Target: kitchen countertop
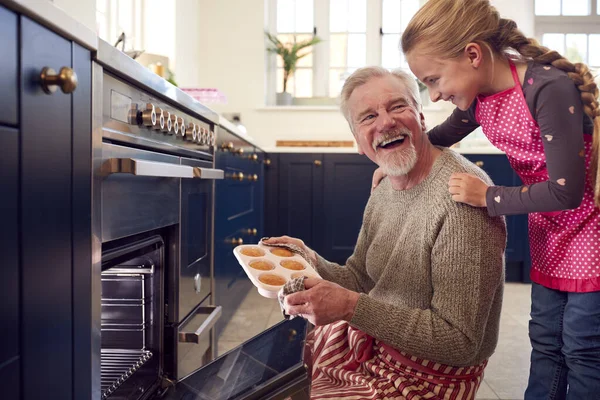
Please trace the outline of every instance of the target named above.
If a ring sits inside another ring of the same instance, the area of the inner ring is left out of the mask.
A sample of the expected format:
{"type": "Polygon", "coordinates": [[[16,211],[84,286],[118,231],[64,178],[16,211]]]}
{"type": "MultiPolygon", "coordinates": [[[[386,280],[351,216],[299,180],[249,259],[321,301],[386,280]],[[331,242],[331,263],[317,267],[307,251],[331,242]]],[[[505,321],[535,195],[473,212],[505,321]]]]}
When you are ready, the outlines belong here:
{"type": "Polygon", "coordinates": [[[8,8],[25,15],[67,38],[92,51],[98,50],[98,39],[96,33],[92,31],[82,24],[71,17],[64,11],[49,1],[45,0],[0,0],[0,3],[8,8]]]}

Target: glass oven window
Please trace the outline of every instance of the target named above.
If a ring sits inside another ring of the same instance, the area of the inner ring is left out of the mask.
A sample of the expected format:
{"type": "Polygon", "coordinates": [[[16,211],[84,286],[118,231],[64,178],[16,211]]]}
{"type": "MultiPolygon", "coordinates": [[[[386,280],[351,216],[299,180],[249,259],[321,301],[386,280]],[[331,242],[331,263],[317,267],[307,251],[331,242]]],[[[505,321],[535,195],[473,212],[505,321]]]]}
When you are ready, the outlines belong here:
{"type": "Polygon", "coordinates": [[[303,318],[296,318],[289,321],[285,321],[269,329],[220,357],[183,380],[166,395],[165,400],[184,399],[205,399],[209,400],[248,399],[261,398],[277,391],[304,376],[308,383],[308,377],[303,358],[307,324],[303,318]]]}

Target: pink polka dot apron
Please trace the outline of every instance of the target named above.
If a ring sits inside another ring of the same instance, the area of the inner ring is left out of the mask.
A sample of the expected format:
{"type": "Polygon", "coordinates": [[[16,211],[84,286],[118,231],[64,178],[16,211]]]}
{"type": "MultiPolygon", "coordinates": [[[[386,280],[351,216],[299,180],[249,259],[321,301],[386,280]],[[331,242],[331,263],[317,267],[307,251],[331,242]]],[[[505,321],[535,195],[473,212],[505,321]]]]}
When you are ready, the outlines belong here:
{"type": "MultiPolygon", "coordinates": [[[[563,211],[532,213],[528,215],[530,248],[532,260],[531,277],[532,281],[549,288],[571,292],[583,292],[600,291],[600,210],[594,206],[592,186],[587,182],[582,203],[577,209],[563,211]]],[[[505,91],[486,97],[479,97],[476,112],[476,118],[486,136],[494,146],[505,152],[512,166],[526,186],[549,180],[540,128],[529,111],[515,66],[511,62],[511,68],[515,86],[505,91]]],[[[589,170],[592,145],[592,135],[584,135],[586,167],[589,170]]],[[[524,85],[535,84],[531,78],[524,85]]],[[[563,180],[560,184],[569,184],[563,180]]],[[[501,201],[501,197],[494,200],[501,201]]]]}

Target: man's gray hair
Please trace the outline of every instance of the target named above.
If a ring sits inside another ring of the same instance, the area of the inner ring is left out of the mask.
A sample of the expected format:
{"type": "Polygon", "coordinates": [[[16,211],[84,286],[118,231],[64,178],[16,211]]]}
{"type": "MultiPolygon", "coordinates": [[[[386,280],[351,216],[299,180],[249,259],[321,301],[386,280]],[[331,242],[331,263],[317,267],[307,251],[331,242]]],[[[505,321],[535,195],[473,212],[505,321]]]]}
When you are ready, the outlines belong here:
{"type": "Polygon", "coordinates": [[[390,71],[382,67],[376,66],[371,66],[358,69],[347,78],[341,92],[341,110],[345,118],[349,124],[352,132],[354,135],[354,129],[348,105],[348,101],[354,90],[359,87],[367,83],[370,79],[378,77],[393,76],[399,79],[407,88],[410,99],[419,112],[421,112],[421,99],[418,86],[415,78],[408,73],[400,69],[390,71]]]}

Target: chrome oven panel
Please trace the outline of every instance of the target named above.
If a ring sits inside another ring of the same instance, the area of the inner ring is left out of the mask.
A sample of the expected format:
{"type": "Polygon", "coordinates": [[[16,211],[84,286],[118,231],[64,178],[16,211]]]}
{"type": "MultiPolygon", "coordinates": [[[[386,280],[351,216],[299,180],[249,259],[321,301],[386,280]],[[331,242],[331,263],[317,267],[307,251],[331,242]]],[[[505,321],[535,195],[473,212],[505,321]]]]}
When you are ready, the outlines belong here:
{"type": "Polygon", "coordinates": [[[179,203],[180,179],[176,177],[181,171],[173,171],[180,165],[180,158],[173,156],[105,143],[103,143],[102,148],[103,161],[102,170],[102,238],[103,242],[179,223],[180,207],[179,203]],[[139,160],[143,163],[148,161],[139,172],[149,174],[144,176],[136,176],[131,173],[111,173],[110,168],[115,160],[139,160]],[[165,176],[147,176],[152,174],[165,176]],[[152,166],[156,167],[153,172],[152,166]]]}

